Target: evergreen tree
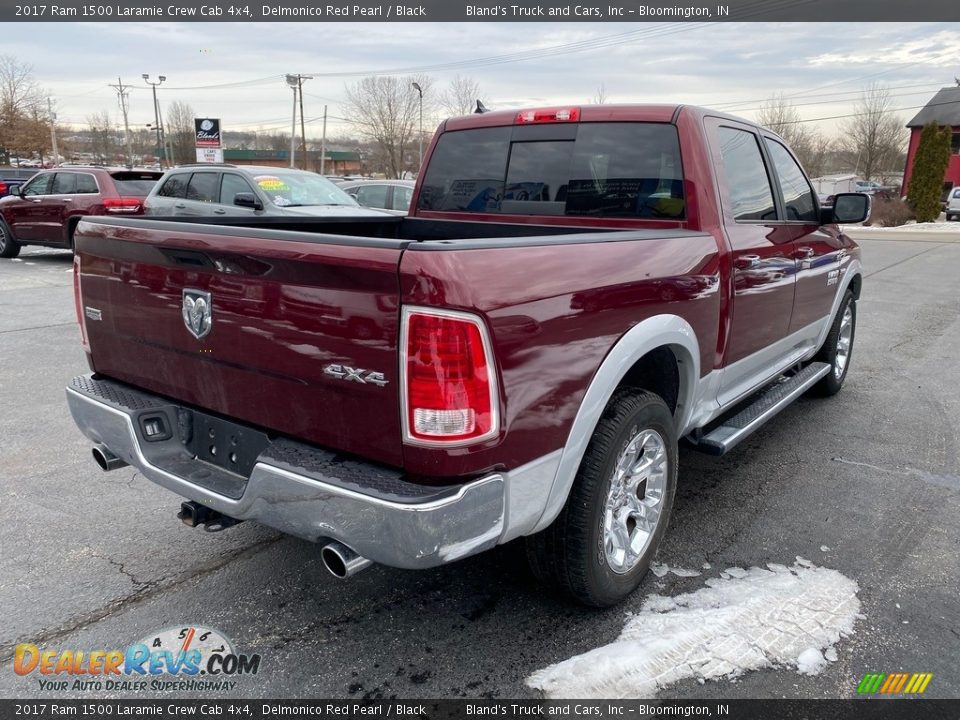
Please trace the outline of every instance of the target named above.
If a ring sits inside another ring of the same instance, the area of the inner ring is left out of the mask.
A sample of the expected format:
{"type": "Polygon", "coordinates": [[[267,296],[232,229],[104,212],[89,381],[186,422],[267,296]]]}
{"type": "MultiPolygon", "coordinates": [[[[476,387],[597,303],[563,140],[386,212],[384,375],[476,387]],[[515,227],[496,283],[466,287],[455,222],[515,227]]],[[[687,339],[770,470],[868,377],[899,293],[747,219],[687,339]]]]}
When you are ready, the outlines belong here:
{"type": "Polygon", "coordinates": [[[944,175],[950,160],[952,131],[950,127],[941,127],[934,121],[924,126],[917,149],[910,181],[907,200],[916,215],[917,222],[931,222],[936,220],[941,211],[941,198],[944,175]]]}

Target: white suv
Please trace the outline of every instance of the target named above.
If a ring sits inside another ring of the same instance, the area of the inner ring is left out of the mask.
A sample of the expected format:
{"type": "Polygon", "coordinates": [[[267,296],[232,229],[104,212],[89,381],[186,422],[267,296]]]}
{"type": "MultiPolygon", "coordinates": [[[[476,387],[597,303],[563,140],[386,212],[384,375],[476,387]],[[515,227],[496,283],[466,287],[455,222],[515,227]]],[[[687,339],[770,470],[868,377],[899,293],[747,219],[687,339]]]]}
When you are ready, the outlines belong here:
{"type": "Polygon", "coordinates": [[[960,217],[960,187],[951,190],[946,208],[945,207],[946,220],[950,221],[957,217],[960,217]]]}

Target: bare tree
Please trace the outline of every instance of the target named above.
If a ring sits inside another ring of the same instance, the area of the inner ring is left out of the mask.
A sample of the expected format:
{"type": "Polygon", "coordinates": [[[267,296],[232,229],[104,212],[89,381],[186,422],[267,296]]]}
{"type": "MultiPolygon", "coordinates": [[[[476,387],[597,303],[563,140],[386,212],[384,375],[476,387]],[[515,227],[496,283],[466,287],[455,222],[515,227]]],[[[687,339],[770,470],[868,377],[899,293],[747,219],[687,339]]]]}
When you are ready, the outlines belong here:
{"type": "Polygon", "coordinates": [[[598,87],[596,92],[590,100],[591,104],[601,105],[609,102],[609,97],[606,91],[605,84],[601,83],[598,87]]]}
{"type": "Polygon", "coordinates": [[[90,150],[94,157],[94,162],[105,163],[112,162],[115,145],[115,131],[108,111],[104,110],[87,116],[87,121],[90,140],[90,150]]]}
{"type": "Polygon", "coordinates": [[[805,124],[796,108],[781,93],[774,96],[763,105],[757,114],[757,122],[773,131],[782,137],[794,152],[809,176],[816,177],[825,173],[828,159],[833,147],[833,142],[816,129],[805,124]]]}
{"type": "Polygon", "coordinates": [[[42,128],[37,127],[38,122],[42,125],[45,119],[43,115],[45,108],[41,90],[34,81],[32,66],[24,63],[11,55],[0,55],[0,155],[14,149],[43,150],[47,142],[38,140],[42,135],[42,128]],[[13,147],[22,143],[23,147],[13,147]]]}
{"type": "Polygon", "coordinates": [[[362,137],[371,141],[376,145],[383,170],[388,177],[401,177],[405,170],[417,169],[416,149],[419,117],[419,94],[411,89],[413,81],[417,83],[422,90],[424,117],[429,117],[431,109],[435,104],[429,78],[420,76],[402,78],[393,76],[375,76],[365,78],[346,88],[346,110],[351,123],[362,137]]]}
{"type": "Polygon", "coordinates": [[[471,78],[457,75],[451,82],[449,86],[440,96],[439,101],[440,107],[447,116],[457,116],[471,114],[476,109],[476,102],[481,98],[481,92],[479,84],[471,78]]]}
{"type": "Polygon", "coordinates": [[[195,162],[196,158],[196,137],[194,121],[195,116],[193,108],[189,104],[174,100],[168,107],[165,122],[165,131],[172,150],[174,163],[181,164],[195,162]]]}
{"type": "Polygon", "coordinates": [[[906,132],[901,119],[893,113],[893,103],[888,90],[878,83],[871,83],[863,91],[860,99],[854,107],[853,115],[840,126],[843,134],[841,145],[851,163],[865,179],[869,180],[898,165],[906,142],[906,132]]]}

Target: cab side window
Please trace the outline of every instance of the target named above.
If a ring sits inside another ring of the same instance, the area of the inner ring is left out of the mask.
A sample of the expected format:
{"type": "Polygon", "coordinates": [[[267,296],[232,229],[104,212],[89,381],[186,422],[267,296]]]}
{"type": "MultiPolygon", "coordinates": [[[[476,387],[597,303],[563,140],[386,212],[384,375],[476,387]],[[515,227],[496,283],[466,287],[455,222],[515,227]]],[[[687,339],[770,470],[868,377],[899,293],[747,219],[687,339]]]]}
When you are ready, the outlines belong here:
{"type": "Polygon", "coordinates": [[[72,194],[76,192],[76,182],[77,176],[72,173],[62,173],[58,172],[55,175],[51,190],[51,194],[57,195],[72,194]]]}
{"type": "Polygon", "coordinates": [[[777,219],[776,208],[768,175],[756,136],[751,132],[728,127],[719,127],[718,132],[722,161],[722,168],[726,177],[734,219],[738,221],[764,221],[771,222],[777,219]]]}
{"type": "Polygon", "coordinates": [[[220,195],[220,204],[233,205],[236,195],[240,193],[248,193],[256,195],[248,183],[241,176],[231,173],[226,173],[222,175],[220,195]]]}
{"type": "Polygon", "coordinates": [[[87,174],[76,174],[76,188],[75,192],[79,194],[95,194],[99,192],[99,189],[96,180],[93,175],[87,174]]]}
{"type": "Polygon", "coordinates": [[[802,170],[786,148],[780,143],[767,137],[766,142],[777,176],[783,198],[786,216],[785,220],[794,221],[818,222],[818,213],[812,190],[802,170]]]}
{"type": "Polygon", "coordinates": [[[190,200],[205,202],[217,202],[219,194],[219,177],[217,173],[205,172],[197,172],[192,175],[187,187],[186,198],[190,200]]]}
{"type": "Polygon", "coordinates": [[[25,196],[37,196],[50,194],[50,189],[54,175],[54,173],[45,173],[35,177],[26,184],[23,188],[22,194],[25,196]]]}
{"type": "Polygon", "coordinates": [[[394,186],[392,202],[392,209],[397,210],[407,211],[410,206],[412,198],[412,188],[397,185],[399,186],[394,186]]]}

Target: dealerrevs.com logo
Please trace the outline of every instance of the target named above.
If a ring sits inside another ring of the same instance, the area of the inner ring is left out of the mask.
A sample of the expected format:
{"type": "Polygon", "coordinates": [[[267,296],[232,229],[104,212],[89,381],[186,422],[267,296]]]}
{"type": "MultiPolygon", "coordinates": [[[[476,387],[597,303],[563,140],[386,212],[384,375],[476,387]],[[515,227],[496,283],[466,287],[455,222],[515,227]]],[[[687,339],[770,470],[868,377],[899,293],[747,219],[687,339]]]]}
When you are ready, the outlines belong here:
{"type": "Polygon", "coordinates": [[[200,626],[172,627],[152,634],[124,649],[102,650],[58,649],[41,649],[36,645],[27,643],[16,645],[13,670],[19,676],[35,676],[41,691],[103,691],[126,692],[151,691],[231,691],[238,685],[237,677],[257,674],[260,668],[260,654],[238,654],[229,639],[218,631],[200,626]]]}

